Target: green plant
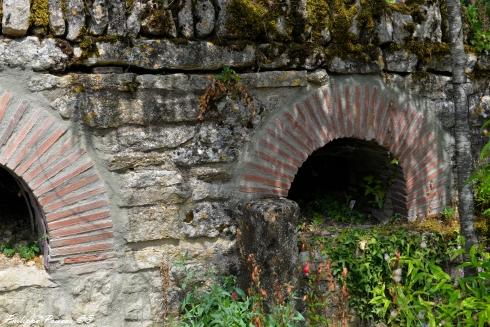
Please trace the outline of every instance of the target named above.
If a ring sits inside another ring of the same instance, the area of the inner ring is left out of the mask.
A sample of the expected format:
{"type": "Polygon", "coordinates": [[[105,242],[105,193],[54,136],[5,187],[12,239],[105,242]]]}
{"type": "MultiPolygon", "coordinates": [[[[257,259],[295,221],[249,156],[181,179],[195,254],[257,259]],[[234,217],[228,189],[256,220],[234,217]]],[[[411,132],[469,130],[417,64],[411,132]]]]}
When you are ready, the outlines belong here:
{"type": "Polygon", "coordinates": [[[381,180],[377,179],[372,175],[368,175],[363,178],[363,182],[364,194],[366,196],[370,196],[371,198],[370,203],[380,209],[382,209],[384,205],[384,202],[386,194],[386,187],[381,180]]]}
{"type": "Polygon", "coordinates": [[[16,251],[14,247],[10,244],[6,243],[2,243],[1,245],[0,243],[0,251],[7,257],[12,257],[15,255],[16,251]]]}
{"type": "Polygon", "coordinates": [[[448,221],[452,220],[456,218],[456,212],[457,214],[456,208],[452,207],[445,207],[442,212],[441,215],[444,221],[448,221]]]}
{"type": "MultiPolygon", "coordinates": [[[[398,256],[390,261],[394,282],[390,284],[382,284],[376,287],[373,292],[373,297],[370,302],[380,316],[385,318],[390,324],[408,326],[487,326],[490,321],[490,254],[474,246],[470,252],[470,261],[462,263],[462,267],[473,267],[478,274],[455,280],[433,261],[417,252],[410,256],[398,256]]],[[[454,255],[461,255],[463,250],[455,251],[454,255]]]]}
{"type": "Polygon", "coordinates": [[[18,246],[16,250],[19,254],[20,257],[25,260],[30,260],[40,254],[40,249],[38,245],[38,244],[32,242],[26,245],[24,244],[18,246]]]}
{"type": "Polygon", "coordinates": [[[490,5],[487,1],[483,0],[477,0],[473,4],[469,4],[466,8],[466,15],[468,22],[470,26],[470,44],[479,52],[486,51],[490,51],[490,5]]]}
{"type": "Polygon", "coordinates": [[[349,293],[349,306],[361,320],[370,321],[385,320],[378,307],[373,305],[370,300],[381,285],[391,285],[393,274],[392,268],[390,264],[397,253],[405,257],[409,257],[417,251],[421,257],[430,260],[439,265],[443,266],[449,261],[449,254],[457,245],[456,234],[448,235],[437,233],[421,233],[397,226],[386,226],[369,229],[354,228],[344,229],[336,237],[314,237],[307,247],[319,252],[320,256],[331,262],[330,270],[337,282],[341,284],[343,268],[347,269],[349,273],[346,282],[349,293]]]}

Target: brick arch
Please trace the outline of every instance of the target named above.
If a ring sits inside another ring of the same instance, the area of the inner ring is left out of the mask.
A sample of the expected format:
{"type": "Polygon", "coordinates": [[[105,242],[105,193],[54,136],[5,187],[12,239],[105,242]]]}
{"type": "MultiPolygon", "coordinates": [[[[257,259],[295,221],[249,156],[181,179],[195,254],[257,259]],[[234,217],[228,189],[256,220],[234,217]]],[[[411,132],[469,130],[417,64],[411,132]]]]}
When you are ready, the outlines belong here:
{"type": "Polygon", "coordinates": [[[65,264],[86,263],[108,259],[113,256],[113,242],[112,223],[108,199],[103,181],[99,176],[92,160],[69,133],[66,126],[57,122],[53,116],[32,104],[17,98],[8,92],[0,93],[0,165],[8,170],[26,186],[35,200],[42,226],[41,232],[46,234],[44,249],[46,264],[53,264],[57,266],[65,264]]]}
{"type": "Polygon", "coordinates": [[[333,140],[341,138],[353,138],[376,142],[387,149],[399,160],[405,181],[406,204],[409,218],[424,217],[441,211],[448,201],[449,195],[448,185],[451,181],[449,159],[444,150],[444,133],[439,125],[423,106],[411,100],[402,100],[402,94],[387,88],[379,80],[361,79],[359,83],[351,79],[334,80],[331,85],[319,89],[291,107],[281,111],[269,120],[257,135],[251,147],[244,156],[238,177],[240,194],[246,197],[286,197],[297,171],[310,154],[333,140]]]}

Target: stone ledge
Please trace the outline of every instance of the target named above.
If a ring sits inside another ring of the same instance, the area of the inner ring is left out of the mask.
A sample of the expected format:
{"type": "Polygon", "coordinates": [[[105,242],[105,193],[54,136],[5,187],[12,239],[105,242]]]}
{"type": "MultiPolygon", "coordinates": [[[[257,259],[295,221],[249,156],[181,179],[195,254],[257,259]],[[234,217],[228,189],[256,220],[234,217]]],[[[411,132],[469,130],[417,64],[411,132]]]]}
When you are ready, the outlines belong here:
{"type": "Polygon", "coordinates": [[[46,271],[38,268],[34,266],[20,266],[16,267],[11,267],[0,271],[0,292],[14,291],[20,288],[29,287],[34,287],[53,288],[59,286],[52,282],[46,271]]]}

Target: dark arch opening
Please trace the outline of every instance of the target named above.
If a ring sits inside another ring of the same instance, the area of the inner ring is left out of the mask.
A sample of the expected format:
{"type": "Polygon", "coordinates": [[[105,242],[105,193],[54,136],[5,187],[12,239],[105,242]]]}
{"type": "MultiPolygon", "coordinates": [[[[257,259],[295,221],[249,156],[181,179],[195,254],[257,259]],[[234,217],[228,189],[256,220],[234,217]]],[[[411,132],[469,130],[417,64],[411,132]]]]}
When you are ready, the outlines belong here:
{"type": "Polygon", "coordinates": [[[42,213],[38,204],[32,193],[24,182],[8,169],[0,166],[0,250],[5,256],[9,257],[17,253],[22,259],[27,259],[31,256],[36,256],[46,250],[45,241],[46,230],[42,213]]]}
{"type": "Polygon", "coordinates": [[[397,216],[405,218],[407,214],[405,185],[402,169],[395,158],[383,147],[373,141],[367,141],[351,138],[341,138],[333,141],[311,154],[298,171],[289,191],[288,198],[294,200],[299,204],[305,220],[327,223],[381,223],[386,222],[397,216]]]}

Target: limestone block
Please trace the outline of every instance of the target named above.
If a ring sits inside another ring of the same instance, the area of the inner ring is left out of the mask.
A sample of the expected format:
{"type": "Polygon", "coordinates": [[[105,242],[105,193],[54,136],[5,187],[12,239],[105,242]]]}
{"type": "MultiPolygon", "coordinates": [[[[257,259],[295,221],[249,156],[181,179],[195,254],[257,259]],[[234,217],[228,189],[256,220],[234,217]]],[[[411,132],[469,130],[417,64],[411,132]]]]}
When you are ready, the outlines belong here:
{"type": "Polygon", "coordinates": [[[419,7],[422,15],[426,18],[419,24],[416,24],[415,28],[414,37],[422,41],[441,42],[442,36],[441,23],[442,19],[439,4],[436,3],[430,6],[423,5],[419,7]]]}
{"type": "Polygon", "coordinates": [[[97,35],[101,35],[105,30],[107,26],[108,22],[108,13],[106,0],[94,0],[93,2],[88,4],[88,11],[90,19],[89,20],[89,29],[91,34],[97,35]]]}
{"type": "Polygon", "coordinates": [[[66,27],[64,15],[62,5],[62,0],[49,0],[48,4],[49,12],[49,22],[50,28],[52,32],[55,36],[61,36],[65,33],[66,27]]]}
{"type": "Polygon", "coordinates": [[[331,72],[344,74],[361,73],[363,74],[380,72],[383,68],[379,62],[370,62],[368,63],[360,61],[347,59],[342,59],[338,57],[334,57],[328,64],[328,70],[331,72]]]}
{"type": "Polygon", "coordinates": [[[68,32],[66,38],[71,41],[73,41],[79,38],[83,29],[85,26],[85,15],[84,0],[69,0],[67,4],[67,10],[66,17],[68,25],[68,32]]]}
{"type": "Polygon", "coordinates": [[[6,268],[0,270],[0,292],[12,291],[18,289],[29,287],[51,288],[58,286],[52,281],[47,273],[44,269],[40,269],[34,266],[19,266],[6,268]]]}
{"type": "Polygon", "coordinates": [[[30,9],[30,0],[4,0],[3,3],[2,31],[4,35],[17,37],[25,35],[29,27],[30,9]]]}
{"type": "Polygon", "coordinates": [[[66,67],[67,55],[62,52],[56,45],[55,41],[52,39],[45,39],[41,41],[36,37],[28,37],[18,40],[4,39],[0,40],[0,68],[14,67],[30,68],[34,70],[62,70],[66,67]]]}
{"type": "Polygon", "coordinates": [[[403,44],[405,43],[405,39],[411,36],[411,33],[408,28],[413,22],[413,18],[409,15],[404,14],[397,12],[393,12],[392,16],[393,32],[393,36],[392,41],[396,43],[403,44]]]}
{"type": "Polygon", "coordinates": [[[141,19],[143,7],[143,4],[141,0],[135,0],[131,9],[130,15],[128,16],[127,23],[127,31],[129,36],[136,36],[139,34],[141,27],[141,19]]]}
{"type": "Polygon", "coordinates": [[[214,30],[215,20],[215,10],[213,4],[210,0],[197,0],[195,5],[196,27],[196,32],[198,37],[204,37],[210,34],[214,30]]]}
{"type": "Polygon", "coordinates": [[[116,0],[108,0],[108,19],[109,19],[108,23],[107,34],[117,36],[124,36],[127,32],[126,22],[125,5],[126,1],[116,0]]]}
{"type": "MultiPolygon", "coordinates": [[[[128,219],[129,219],[127,235],[124,235],[128,242],[136,242],[166,239],[173,239],[177,238],[182,234],[179,230],[179,207],[172,205],[153,205],[155,206],[139,207],[132,208],[128,210],[128,219]]],[[[152,262],[161,260],[161,252],[160,257],[156,261],[154,257],[144,258],[137,257],[145,262],[138,262],[138,266],[150,267],[152,262]]],[[[158,267],[159,262],[155,262],[158,267]]]]}
{"type": "Polygon", "coordinates": [[[192,210],[187,212],[180,229],[184,236],[191,238],[202,237],[207,237],[211,238],[221,236],[233,236],[236,231],[227,205],[219,202],[202,202],[196,204],[192,210]]]}
{"type": "Polygon", "coordinates": [[[297,281],[298,275],[297,261],[299,255],[296,230],[297,221],[299,217],[299,207],[295,202],[285,199],[265,199],[241,204],[238,212],[239,228],[237,239],[240,255],[241,266],[239,280],[242,287],[246,289],[252,284],[250,278],[252,271],[252,265],[249,261],[249,255],[253,255],[253,261],[262,270],[260,284],[266,289],[269,302],[274,292],[273,285],[283,285],[287,283],[294,287],[297,281]]]}
{"type": "Polygon", "coordinates": [[[178,25],[179,31],[182,36],[186,38],[190,38],[194,37],[194,20],[192,10],[192,1],[190,0],[185,0],[184,3],[183,7],[181,9],[178,14],[178,25]]]}
{"type": "Polygon", "coordinates": [[[384,53],[385,69],[389,71],[396,72],[413,72],[416,70],[418,59],[416,55],[405,50],[399,50],[397,51],[385,51],[384,53]]]}
{"type": "Polygon", "coordinates": [[[118,42],[103,42],[97,43],[97,49],[98,55],[87,59],[86,64],[91,65],[102,65],[107,64],[128,65],[148,69],[202,70],[218,70],[224,66],[237,67],[251,67],[255,62],[255,46],[248,45],[241,50],[236,50],[206,42],[198,41],[191,41],[185,44],[177,44],[167,40],[135,40],[133,46],[129,47],[125,44],[118,42]]]}

